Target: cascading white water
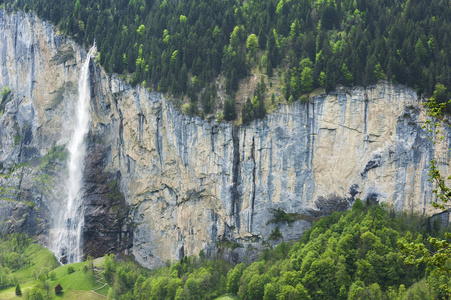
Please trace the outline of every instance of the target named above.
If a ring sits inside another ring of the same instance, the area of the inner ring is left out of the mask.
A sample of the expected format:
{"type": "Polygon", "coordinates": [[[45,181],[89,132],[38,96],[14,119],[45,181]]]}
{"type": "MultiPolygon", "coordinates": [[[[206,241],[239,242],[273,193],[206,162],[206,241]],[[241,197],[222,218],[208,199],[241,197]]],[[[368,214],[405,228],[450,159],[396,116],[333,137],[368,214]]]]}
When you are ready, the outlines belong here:
{"type": "Polygon", "coordinates": [[[51,249],[55,254],[61,263],[71,263],[81,261],[82,255],[82,231],[84,223],[84,214],[82,204],[83,201],[81,191],[83,180],[83,173],[84,159],[86,150],[85,139],[89,129],[90,115],[89,111],[90,93],[89,67],[90,59],[95,49],[95,44],[90,50],[82,67],[80,74],[78,90],[78,100],[76,106],[76,120],[71,138],[68,144],[69,157],[68,166],[68,176],[66,184],[67,196],[64,204],[58,216],[55,217],[55,223],[52,230],[51,243],[51,249]]]}

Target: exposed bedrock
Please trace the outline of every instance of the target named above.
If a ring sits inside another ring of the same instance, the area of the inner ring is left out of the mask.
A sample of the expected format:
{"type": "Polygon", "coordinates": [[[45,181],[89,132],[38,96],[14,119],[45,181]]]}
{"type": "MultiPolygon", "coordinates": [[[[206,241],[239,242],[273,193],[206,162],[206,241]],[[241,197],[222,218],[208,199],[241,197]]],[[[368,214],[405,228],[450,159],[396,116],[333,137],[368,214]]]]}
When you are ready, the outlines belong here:
{"type": "MultiPolygon", "coordinates": [[[[356,198],[382,202],[396,209],[430,214],[434,212],[430,204],[432,185],[427,180],[430,159],[435,156],[443,173],[448,174],[450,141],[448,128],[444,129],[445,138],[435,145],[429,142],[422,125],[426,117],[422,104],[412,89],[384,82],[367,88],[341,89],[329,94],[314,97],[306,104],[283,105],[263,119],[239,127],[184,115],[161,94],[149,92],[141,87],[131,87],[116,76],[109,76],[99,66],[91,64],[91,112],[92,122],[85,168],[86,227],[84,233],[86,251],[96,256],[128,249],[142,265],[151,267],[188,255],[197,255],[201,249],[209,256],[224,256],[234,260],[259,248],[277,225],[285,239],[296,239],[310,226],[312,218],[347,208],[356,198]],[[283,212],[289,221],[271,222],[275,217],[275,212],[283,212]],[[231,251],[236,242],[244,246],[231,251]]],[[[12,89],[11,97],[0,120],[0,161],[2,165],[0,184],[6,188],[2,195],[0,214],[1,229],[13,227],[9,212],[29,201],[47,209],[39,211],[42,236],[48,231],[49,218],[58,211],[58,201],[64,194],[64,150],[74,118],[73,114],[79,70],[86,52],[69,39],[56,34],[51,25],[27,14],[8,15],[0,10],[0,87],[7,86],[12,89]]]]}

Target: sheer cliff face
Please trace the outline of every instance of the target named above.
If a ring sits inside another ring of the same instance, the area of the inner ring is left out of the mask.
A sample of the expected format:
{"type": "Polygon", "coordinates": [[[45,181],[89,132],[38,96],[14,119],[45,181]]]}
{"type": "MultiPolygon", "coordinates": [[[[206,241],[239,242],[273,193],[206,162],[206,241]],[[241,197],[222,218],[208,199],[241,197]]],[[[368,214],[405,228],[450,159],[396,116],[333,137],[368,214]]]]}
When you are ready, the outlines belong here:
{"type": "MultiPolygon", "coordinates": [[[[9,15],[0,9],[0,88],[8,87],[12,93],[0,105],[0,232],[23,231],[39,236],[44,244],[48,243],[47,238],[51,233],[52,219],[61,214],[61,204],[65,199],[67,170],[66,165],[67,153],[65,147],[69,140],[75,119],[75,106],[78,96],[78,84],[79,70],[86,55],[85,51],[68,38],[56,34],[50,24],[42,22],[33,16],[21,13],[9,15]]],[[[97,143],[92,135],[88,139],[89,152],[86,158],[84,196],[86,205],[84,239],[87,252],[97,256],[110,252],[126,249],[131,241],[127,218],[128,208],[123,197],[118,190],[117,184],[120,180],[120,174],[116,172],[110,173],[102,166],[106,146],[97,143]]]]}
{"type": "MultiPolygon", "coordinates": [[[[231,252],[222,251],[230,240],[247,246],[233,251],[237,258],[258,248],[274,228],[272,208],[298,214],[298,220],[289,225],[283,222],[278,224],[284,239],[298,238],[308,226],[313,217],[344,209],[356,198],[385,202],[396,209],[431,213],[431,186],[427,179],[429,160],[436,154],[445,173],[450,159],[448,131],[443,142],[434,146],[429,142],[421,126],[426,115],[414,91],[400,86],[384,83],[365,89],[339,90],[332,94],[315,97],[307,104],[283,105],[264,119],[239,128],[227,123],[219,124],[185,116],[160,94],[151,93],[140,87],[132,88],[116,77],[107,75],[98,67],[91,65],[91,108],[92,122],[85,171],[86,222],[85,237],[86,250],[97,255],[129,248],[141,264],[151,267],[184,255],[197,255],[203,248],[211,257],[231,252]],[[95,246],[98,240],[105,241],[101,246],[95,246]]],[[[0,10],[0,86],[11,86],[12,96],[0,118],[0,160],[3,164],[0,185],[10,188],[2,191],[0,206],[0,230],[40,228],[37,233],[48,231],[47,221],[58,208],[58,200],[63,194],[64,155],[56,156],[67,142],[70,125],[74,122],[73,111],[77,95],[76,82],[85,51],[66,38],[56,35],[49,24],[25,14],[8,15],[0,10]],[[27,214],[21,223],[11,219],[12,212],[22,211],[27,214]],[[23,204],[24,200],[36,203],[35,209],[23,204]],[[52,162],[50,167],[41,165],[48,161],[52,162]],[[47,180],[35,180],[44,176],[47,180]]]]}

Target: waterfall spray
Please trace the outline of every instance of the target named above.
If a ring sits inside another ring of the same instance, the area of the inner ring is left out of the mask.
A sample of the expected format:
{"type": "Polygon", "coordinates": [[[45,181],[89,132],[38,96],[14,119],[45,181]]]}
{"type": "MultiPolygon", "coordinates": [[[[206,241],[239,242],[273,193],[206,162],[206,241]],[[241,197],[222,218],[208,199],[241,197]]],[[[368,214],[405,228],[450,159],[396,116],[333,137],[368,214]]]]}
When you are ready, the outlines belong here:
{"type": "Polygon", "coordinates": [[[89,67],[90,59],[95,49],[95,44],[89,51],[80,72],[78,91],[78,100],[76,106],[76,121],[74,124],[73,132],[67,148],[69,152],[68,171],[68,177],[66,182],[67,196],[59,216],[56,216],[51,241],[51,249],[55,254],[61,263],[71,263],[81,261],[82,255],[82,231],[84,223],[83,201],[81,191],[83,180],[83,173],[84,159],[86,151],[85,138],[89,130],[90,115],[89,111],[90,93],[89,67]]]}

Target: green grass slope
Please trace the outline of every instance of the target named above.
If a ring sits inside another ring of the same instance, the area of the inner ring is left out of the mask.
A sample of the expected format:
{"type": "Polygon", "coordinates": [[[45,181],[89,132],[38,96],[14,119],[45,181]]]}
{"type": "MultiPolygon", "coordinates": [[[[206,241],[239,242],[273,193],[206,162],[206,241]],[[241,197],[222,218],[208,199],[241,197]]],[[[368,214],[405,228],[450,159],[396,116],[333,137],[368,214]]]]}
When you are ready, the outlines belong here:
{"type": "Polygon", "coordinates": [[[49,299],[105,299],[110,287],[106,284],[102,274],[104,266],[104,258],[97,259],[92,262],[93,269],[90,268],[91,263],[87,261],[68,265],[60,265],[51,251],[25,238],[21,235],[11,235],[0,240],[0,282],[1,286],[0,291],[0,299],[26,299],[35,292],[37,287],[45,297],[49,299]],[[63,287],[63,294],[56,296],[54,289],[58,283],[63,287]],[[22,291],[22,296],[16,296],[15,292],[17,283],[19,283],[22,291]],[[73,272],[68,271],[73,268],[73,272]]]}

